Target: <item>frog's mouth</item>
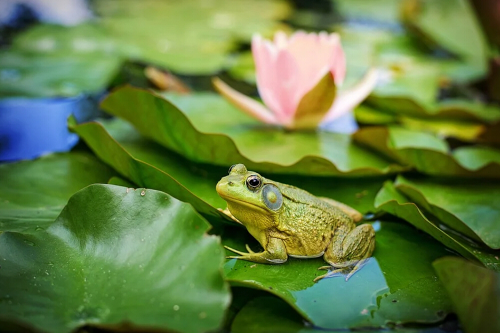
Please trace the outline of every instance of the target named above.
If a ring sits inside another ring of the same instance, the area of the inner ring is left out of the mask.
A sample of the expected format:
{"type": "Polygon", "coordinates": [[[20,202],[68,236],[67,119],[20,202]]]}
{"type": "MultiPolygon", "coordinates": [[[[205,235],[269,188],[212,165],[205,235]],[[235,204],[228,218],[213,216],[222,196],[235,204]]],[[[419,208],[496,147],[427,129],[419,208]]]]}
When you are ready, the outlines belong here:
{"type": "Polygon", "coordinates": [[[266,212],[266,210],[260,206],[259,206],[255,204],[251,203],[241,200],[236,199],[232,197],[229,197],[219,193],[220,196],[224,199],[229,202],[232,202],[237,204],[243,206],[256,210],[259,210],[263,212],[266,212]]]}

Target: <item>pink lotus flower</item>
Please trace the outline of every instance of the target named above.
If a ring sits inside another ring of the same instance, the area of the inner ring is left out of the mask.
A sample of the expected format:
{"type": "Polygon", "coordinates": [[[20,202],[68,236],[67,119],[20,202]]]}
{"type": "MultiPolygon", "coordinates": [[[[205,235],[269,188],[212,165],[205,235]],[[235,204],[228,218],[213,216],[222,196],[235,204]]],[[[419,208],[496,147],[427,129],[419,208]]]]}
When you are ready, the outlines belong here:
{"type": "Polygon", "coordinates": [[[349,90],[341,91],[337,89],[343,82],[346,71],[346,60],[338,34],[322,32],[318,34],[299,31],[288,38],[284,32],[277,32],[273,41],[263,40],[260,35],[255,35],[252,40],[252,52],[256,68],[257,86],[265,106],[251,98],[238,92],[230,87],[218,78],[214,78],[214,86],[225,98],[252,117],[269,124],[280,125],[288,129],[314,128],[321,124],[328,123],[351,112],[353,108],[366,98],[373,89],[377,80],[377,73],[375,69],[370,70],[360,82],[349,90]]]}

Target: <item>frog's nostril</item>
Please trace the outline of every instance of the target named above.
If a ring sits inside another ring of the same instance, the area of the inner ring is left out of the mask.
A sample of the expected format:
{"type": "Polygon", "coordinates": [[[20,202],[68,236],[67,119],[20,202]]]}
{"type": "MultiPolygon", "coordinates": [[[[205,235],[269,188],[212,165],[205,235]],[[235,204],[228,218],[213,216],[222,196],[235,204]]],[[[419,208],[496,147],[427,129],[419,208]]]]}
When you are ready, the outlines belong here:
{"type": "Polygon", "coordinates": [[[234,183],[231,181],[229,181],[228,184],[230,186],[232,186],[234,183]]]}

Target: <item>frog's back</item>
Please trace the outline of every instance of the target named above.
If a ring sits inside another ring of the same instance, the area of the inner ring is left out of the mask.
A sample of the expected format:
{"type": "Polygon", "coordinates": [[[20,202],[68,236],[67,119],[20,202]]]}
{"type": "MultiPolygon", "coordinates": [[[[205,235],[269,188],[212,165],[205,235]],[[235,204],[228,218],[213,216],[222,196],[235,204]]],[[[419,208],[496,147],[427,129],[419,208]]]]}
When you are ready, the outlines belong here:
{"type": "Polygon", "coordinates": [[[280,217],[280,223],[278,229],[290,237],[286,242],[289,254],[300,256],[309,256],[320,255],[326,248],[337,225],[343,223],[349,223],[354,224],[348,215],[338,208],[333,206],[304,190],[289,185],[273,182],[280,190],[283,196],[283,208],[280,217]]]}

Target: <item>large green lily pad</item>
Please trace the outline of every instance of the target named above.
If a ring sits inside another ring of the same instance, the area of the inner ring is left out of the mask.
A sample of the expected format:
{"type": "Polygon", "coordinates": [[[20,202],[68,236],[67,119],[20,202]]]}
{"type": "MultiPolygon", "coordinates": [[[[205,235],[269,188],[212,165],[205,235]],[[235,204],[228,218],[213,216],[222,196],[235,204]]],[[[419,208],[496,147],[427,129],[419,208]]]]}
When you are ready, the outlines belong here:
{"type": "Polygon", "coordinates": [[[477,332],[493,333],[500,331],[500,274],[484,268],[462,259],[455,257],[445,257],[434,262],[433,265],[440,279],[443,283],[448,292],[453,303],[454,308],[466,333],[477,332]]]}
{"type": "MultiPolygon", "coordinates": [[[[283,299],[315,326],[338,329],[366,327],[382,327],[391,323],[424,322],[430,323],[441,321],[450,310],[449,300],[443,287],[436,278],[431,265],[432,261],[448,253],[444,247],[427,236],[404,224],[381,222],[375,222],[376,236],[376,249],[373,258],[347,282],[341,277],[328,278],[314,284],[313,279],[321,273],[316,269],[325,264],[321,258],[305,260],[290,258],[286,264],[274,265],[257,264],[234,259],[228,260],[224,267],[227,280],[233,285],[250,287],[268,291],[283,299]]],[[[253,250],[259,249],[244,228],[239,230],[229,230],[222,235],[224,244],[242,250],[246,249],[244,244],[248,242],[253,250]]]]}
{"type": "Polygon", "coordinates": [[[220,274],[223,253],[218,237],[205,235],[210,225],[194,211],[191,206],[180,202],[164,193],[148,189],[131,189],[110,185],[92,185],[80,191],[71,198],[59,217],[47,230],[29,234],[6,232],[0,235],[1,280],[0,289],[0,320],[25,323],[39,330],[54,332],[68,332],[87,324],[106,327],[128,326],[155,329],[167,329],[182,332],[203,332],[217,328],[220,324],[229,301],[229,291],[220,274]]]}
{"type": "Polygon", "coordinates": [[[483,242],[493,249],[500,249],[500,206],[498,200],[500,196],[500,182],[484,181],[461,181],[442,179],[412,179],[399,176],[395,183],[396,188],[418,205],[435,216],[446,225],[477,241],[483,242]]]}
{"type": "Polygon", "coordinates": [[[171,102],[160,96],[151,92],[131,87],[123,87],[110,94],[101,105],[106,111],[129,121],[145,136],[185,156],[193,161],[225,166],[243,162],[250,169],[272,173],[280,173],[310,175],[346,175],[350,176],[377,175],[401,171],[402,167],[353,143],[349,135],[324,132],[287,132],[281,129],[263,125],[247,116],[217,95],[210,93],[201,93],[184,96],[167,95],[171,102]]]}
{"type": "MultiPolygon", "coordinates": [[[[164,191],[182,201],[189,202],[200,212],[206,215],[222,217],[216,208],[224,208],[227,204],[216,194],[215,185],[227,172],[228,167],[218,167],[197,164],[189,161],[161,146],[140,136],[130,124],[120,119],[115,119],[101,123],[88,123],[77,125],[73,123],[69,126],[88,144],[98,157],[111,166],[119,173],[126,178],[141,186],[164,191]]],[[[303,188],[318,196],[330,197],[355,207],[364,214],[375,211],[373,204],[375,196],[383,184],[384,178],[364,178],[348,179],[276,175],[268,178],[303,188]]],[[[223,218],[227,217],[222,213],[223,218]]],[[[267,173],[262,174],[267,177],[267,173]]]]}
{"type": "Polygon", "coordinates": [[[386,212],[405,220],[413,225],[417,228],[427,233],[446,246],[467,258],[480,262],[486,267],[500,272],[500,251],[495,251],[472,241],[462,236],[456,232],[445,226],[438,219],[427,212],[425,212],[395,188],[394,183],[387,181],[378,194],[375,200],[375,206],[381,211],[386,212]]]}
{"type": "Polygon", "coordinates": [[[112,169],[108,167],[90,154],[82,152],[72,152],[45,156],[37,160],[20,162],[0,165],[0,231],[33,232],[39,229],[43,229],[54,221],[73,194],[84,187],[94,183],[105,183],[115,174],[112,169]]]}
{"type": "Polygon", "coordinates": [[[422,173],[439,176],[451,176],[500,178],[500,150],[491,148],[475,147],[458,148],[451,152],[446,141],[432,134],[398,127],[368,127],[358,131],[352,136],[356,141],[370,147],[391,158],[397,160],[402,164],[410,165],[422,173]]]}

